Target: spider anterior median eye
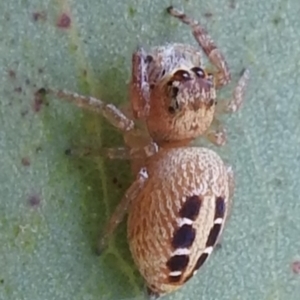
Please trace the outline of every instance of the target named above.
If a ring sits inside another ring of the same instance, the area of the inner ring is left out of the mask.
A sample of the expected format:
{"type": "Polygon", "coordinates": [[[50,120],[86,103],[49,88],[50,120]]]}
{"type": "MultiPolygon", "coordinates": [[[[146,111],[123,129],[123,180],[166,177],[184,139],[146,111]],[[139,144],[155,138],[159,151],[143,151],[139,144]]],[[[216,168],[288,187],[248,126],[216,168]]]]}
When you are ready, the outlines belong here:
{"type": "Polygon", "coordinates": [[[173,75],[173,80],[176,80],[181,81],[190,80],[191,78],[191,77],[188,71],[182,70],[177,70],[173,75]]]}
{"type": "Polygon", "coordinates": [[[197,76],[201,78],[205,78],[205,73],[203,69],[199,67],[195,67],[191,69],[197,76]]]}

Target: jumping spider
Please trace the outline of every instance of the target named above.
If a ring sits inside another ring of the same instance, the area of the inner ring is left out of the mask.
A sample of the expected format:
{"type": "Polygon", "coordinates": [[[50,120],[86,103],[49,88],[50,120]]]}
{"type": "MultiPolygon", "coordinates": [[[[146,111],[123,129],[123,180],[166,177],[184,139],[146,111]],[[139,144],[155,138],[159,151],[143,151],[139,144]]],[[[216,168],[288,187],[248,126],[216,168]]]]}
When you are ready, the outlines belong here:
{"type": "Polygon", "coordinates": [[[200,51],[192,46],[181,44],[172,44],[154,48],[148,52],[141,48],[134,52],[132,58],[132,76],[130,86],[130,98],[132,117],[126,115],[112,104],[107,104],[98,99],[64,91],[47,90],[56,96],[103,115],[109,122],[123,133],[126,147],[105,150],[105,154],[112,159],[130,159],[137,178],[126,192],[111,218],[99,245],[102,250],[109,238],[128,210],[128,236],[130,248],[134,259],[147,284],[149,296],[157,297],[178,289],[195,273],[206,260],[219,240],[229,213],[234,186],[233,181],[233,173],[213,151],[203,148],[191,146],[191,142],[199,136],[205,136],[216,145],[224,145],[226,138],[225,132],[217,118],[219,114],[236,112],[241,106],[249,76],[249,70],[244,70],[233,92],[232,99],[220,101],[216,97],[217,90],[228,84],[231,78],[228,66],[222,54],[206,31],[199,23],[173,7],[167,7],[168,13],[189,25],[196,40],[209,59],[214,68],[209,69],[203,65],[200,51]]]}

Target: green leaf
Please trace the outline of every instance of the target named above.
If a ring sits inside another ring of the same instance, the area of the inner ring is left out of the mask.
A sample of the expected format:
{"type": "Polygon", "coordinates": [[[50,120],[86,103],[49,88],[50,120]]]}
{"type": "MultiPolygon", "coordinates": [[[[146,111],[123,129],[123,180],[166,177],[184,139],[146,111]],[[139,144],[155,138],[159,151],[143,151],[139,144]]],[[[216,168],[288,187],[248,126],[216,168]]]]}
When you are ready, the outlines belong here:
{"type": "MultiPolygon", "coordinates": [[[[128,162],[106,160],[101,157],[90,158],[65,156],[65,150],[75,146],[122,146],[122,137],[99,116],[79,109],[73,105],[51,98],[44,102],[36,98],[35,91],[42,87],[62,88],[77,92],[96,96],[108,102],[119,104],[128,102],[127,86],[130,73],[131,54],[138,45],[151,46],[172,42],[182,42],[196,45],[188,27],[169,17],[164,11],[170,1],[108,1],[94,0],[86,1],[15,0],[0,2],[0,64],[1,68],[0,95],[0,200],[0,299],[60,300],[67,299],[94,300],[143,299],[143,281],[133,263],[126,239],[126,226],[124,221],[113,237],[106,252],[98,258],[94,251],[101,230],[132,179],[128,162]]],[[[203,23],[225,55],[232,70],[234,84],[222,91],[220,97],[228,97],[243,67],[250,67],[251,79],[244,107],[238,114],[223,118],[229,135],[227,145],[221,149],[214,148],[234,169],[236,176],[235,204],[221,247],[195,277],[181,289],[165,299],[245,300],[262,299],[300,299],[300,275],[295,263],[300,260],[299,218],[300,214],[299,187],[300,162],[299,79],[300,20],[299,15],[300,5],[298,0],[190,1],[171,2],[203,23]]]]}

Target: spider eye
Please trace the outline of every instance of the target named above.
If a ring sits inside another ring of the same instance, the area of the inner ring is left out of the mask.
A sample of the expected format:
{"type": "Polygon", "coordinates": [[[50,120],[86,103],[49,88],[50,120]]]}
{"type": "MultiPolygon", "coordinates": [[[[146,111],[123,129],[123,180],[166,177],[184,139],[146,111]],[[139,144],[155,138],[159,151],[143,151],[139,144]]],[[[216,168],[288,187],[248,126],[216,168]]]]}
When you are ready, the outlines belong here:
{"type": "Polygon", "coordinates": [[[172,80],[175,81],[186,81],[191,79],[191,77],[188,71],[182,70],[178,70],[173,74],[172,78],[173,76],[172,80]]]}
{"type": "Polygon", "coordinates": [[[153,60],[153,56],[149,55],[147,55],[145,59],[146,64],[147,63],[151,63],[153,60]]]}
{"type": "Polygon", "coordinates": [[[205,78],[206,76],[205,72],[202,68],[198,67],[195,67],[191,69],[199,78],[205,78]]]}

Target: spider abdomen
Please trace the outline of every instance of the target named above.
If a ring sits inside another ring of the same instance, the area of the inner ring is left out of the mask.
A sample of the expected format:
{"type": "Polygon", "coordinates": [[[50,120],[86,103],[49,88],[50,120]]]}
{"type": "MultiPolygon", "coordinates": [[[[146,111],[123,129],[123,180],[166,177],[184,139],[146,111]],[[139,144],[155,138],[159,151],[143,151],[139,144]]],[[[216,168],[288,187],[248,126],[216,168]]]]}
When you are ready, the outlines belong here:
{"type": "Polygon", "coordinates": [[[150,157],[147,165],[148,179],[143,189],[133,201],[130,209],[128,221],[128,235],[130,247],[133,257],[150,290],[161,295],[175,290],[184,284],[197,271],[210,255],[223,229],[230,204],[231,186],[232,176],[223,162],[217,154],[209,149],[194,147],[166,149],[161,150],[155,155],[150,157]]]}

